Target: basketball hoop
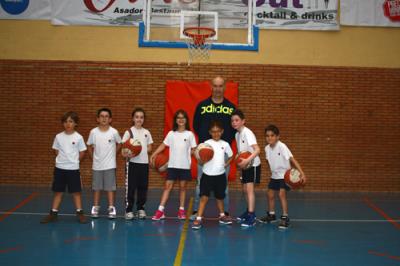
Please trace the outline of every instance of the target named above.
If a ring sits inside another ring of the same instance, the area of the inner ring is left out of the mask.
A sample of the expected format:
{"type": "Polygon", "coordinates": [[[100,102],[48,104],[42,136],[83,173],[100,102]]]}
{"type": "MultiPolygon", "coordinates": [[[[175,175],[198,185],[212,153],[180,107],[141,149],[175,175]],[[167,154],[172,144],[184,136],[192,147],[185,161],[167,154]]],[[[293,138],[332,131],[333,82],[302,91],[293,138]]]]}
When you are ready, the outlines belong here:
{"type": "Polygon", "coordinates": [[[215,36],[216,32],[214,29],[205,27],[188,27],[183,30],[183,34],[189,38],[186,41],[188,46],[189,56],[189,64],[197,59],[201,61],[205,61],[209,59],[210,52],[212,43],[211,42],[211,38],[215,36]]]}

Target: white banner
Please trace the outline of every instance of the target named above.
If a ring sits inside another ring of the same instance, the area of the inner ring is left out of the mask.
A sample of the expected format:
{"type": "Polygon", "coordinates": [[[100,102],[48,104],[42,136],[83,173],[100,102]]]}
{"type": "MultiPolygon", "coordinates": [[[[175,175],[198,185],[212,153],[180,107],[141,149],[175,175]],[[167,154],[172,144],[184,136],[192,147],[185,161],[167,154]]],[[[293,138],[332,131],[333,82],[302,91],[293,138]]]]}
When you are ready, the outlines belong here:
{"type": "Polygon", "coordinates": [[[262,0],[256,0],[257,7],[256,16],[256,24],[260,26],[260,28],[273,29],[285,29],[308,30],[339,30],[339,25],[337,17],[338,11],[338,0],[268,0],[270,1],[262,0]]]}
{"type": "Polygon", "coordinates": [[[0,19],[21,19],[42,20],[50,20],[51,16],[50,0],[0,0],[0,19]]]}
{"type": "Polygon", "coordinates": [[[379,26],[400,27],[400,0],[341,0],[340,9],[341,7],[341,14],[340,23],[343,25],[368,26],[379,26]]]}
{"type": "Polygon", "coordinates": [[[91,25],[114,26],[126,26],[137,25],[139,21],[142,21],[143,15],[143,0],[51,0],[52,4],[52,24],[59,25],[91,25]]]}

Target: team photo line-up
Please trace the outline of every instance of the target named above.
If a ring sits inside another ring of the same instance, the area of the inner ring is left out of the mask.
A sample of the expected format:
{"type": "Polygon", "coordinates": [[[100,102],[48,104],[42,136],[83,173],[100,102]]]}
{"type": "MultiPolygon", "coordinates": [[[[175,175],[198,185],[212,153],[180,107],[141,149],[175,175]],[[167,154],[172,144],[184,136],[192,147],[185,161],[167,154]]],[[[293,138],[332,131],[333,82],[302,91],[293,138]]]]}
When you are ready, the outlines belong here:
{"type": "Polygon", "coordinates": [[[116,185],[116,157],[120,152],[126,160],[125,220],[146,219],[145,205],[147,198],[149,171],[149,165],[160,171],[165,171],[166,178],[159,205],[151,219],[156,222],[165,218],[165,208],[171,191],[175,182],[179,183],[179,208],[176,213],[179,220],[186,220],[185,202],[187,181],[192,180],[191,167],[191,156],[195,155],[197,162],[197,172],[193,212],[190,218],[193,230],[201,228],[205,208],[212,191],[216,200],[219,216],[218,223],[224,225],[232,224],[233,220],[229,213],[228,174],[230,170],[230,163],[234,160],[240,172],[240,178],[246,202],[246,209],[236,219],[242,227],[253,227],[257,222],[268,223],[277,221],[275,210],[275,194],[279,195],[282,211],[278,228],[287,229],[290,224],[286,191],[290,190],[291,174],[297,178],[295,185],[305,185],[306,177],[301,167],[285,144],[281,142],[279,129],[274,125],[268,125],[263,132],[267,142],[265,149],[266,158],[272,174],[269,181],[267,194],[268,210],[264,216],[257,218],[255,212],[255,196],[254,185],[260,182],[261,170],[260,149],[254,133],[247,127],[244,113],[224,97],[225,81],[222,77],[218,76],[211,80],[211,96],[196,105],[193,121],[193,133],[190,129],[189,115],[182,109],[177,110],[173,116],[172,127],[160,145],[153,151],[153,140],[150,131],[144,128],[145,110],[141,108],[135,108],[132,113],[132,126],[124,132],[122,138],[117,130],[111,126],[112,112],[107,108],[102,108],[97,111],[98,126],[91,130],[86,143],[83,138],[76,130],[79,120],[78,114],[72,111],[65,113],[60,119],[65,130],[55,136],[52,147],[56,155],[52,190],[54,194],[50,212],[40,223],[56,222],[63,194],[67,189],[72,196],[76,211],[77,220],[81,223],[86,223],[87,219],[83,211],[81,196],[80,162],[87,152],[93,161],[92,172],[93,205],[91,211],[91,218],[99,218],[101,192],[106,191],[108,203],[108,218],[116,219],[115,197],[116,185]],[[234,156],[230,144],[236,140],[237,155],[234,156]],[[207,106],[215,107],[210,111],[204,111],[207,106]],[[169,147],[168,156],[163,153],[169,147]],[[197,135],[199,145],[197,145],[195,134],[197,135]],[[136,195],[136,212],[134,210],[136,195]],[[216,110],[229,110],[223,112],[216,110]]]}

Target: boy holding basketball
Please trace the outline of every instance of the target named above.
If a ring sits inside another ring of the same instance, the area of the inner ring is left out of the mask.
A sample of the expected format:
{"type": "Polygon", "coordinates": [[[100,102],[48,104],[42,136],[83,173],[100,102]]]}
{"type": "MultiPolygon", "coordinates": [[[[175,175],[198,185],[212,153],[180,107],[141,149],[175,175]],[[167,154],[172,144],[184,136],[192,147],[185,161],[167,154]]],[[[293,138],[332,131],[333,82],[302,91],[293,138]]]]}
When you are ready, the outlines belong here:
{"type": "Polygon", "coordinates": [[[112,114],[110,109],[106,108],[102,108],[97,111],[97,118],[98,126],[90,131],[89,137],[87,142],[89,155],[93,160],[92,170],[93,172],[92,180],[93,198],[93,206],[91,211],[91,215],[94,219],[99,217],[100,203],[100,197],[101,191],[106,191],[108,199],[108,218],[112,219],[116,219],[116,209],[114,205],[116,186],[116,155],[121,145],[121,138],[117,130],[110,125],[112,121],[112,114]]]}
{"type": "Polygon", "coordinates": [[[45,223],[56,222],[58,218],[58,210],[61,203],[63,194],[68,187],[68,192],[72,194],[74,203],[76,208],[76,215],[80,223],[85,223],[87,221],[82,209],[81,194],[81,180],[79,166],[80,162],[84,156],[86,148],[83,137],[77,132],[74,130],[79,121],[78,113],[73,112],[67,112],[62,116],[61,121],[65,130],[55,136],[52,147],[55,151],[56,159],[52,188],[54,195],[51,209],[49,214],[41,220],[41,223],[45,223]]]}
{"type": "Polygon", "coordinates": [[[287,170],[291,169],[291,163],[300,173],[300,177],[304,185],[306,181],[306,177],[299,163],[296,161],[291,152],[286,145],[279,140],[279,129],[274,125],[268,125],[265,130],[265,135],[268,145],[265,147],[266,159],[269,163],[272,175],[268,187],[268,199],[269,211],[267,211],[267,215],[259,219],[260,222],[267,223],[276,221],[274,196],[276,192],[279,192],[279,196],[283,212],[280,220],[279,228],[284,229],[289,228],[288,203],[287,205],[286,191],[291,189],[285,184],[284,177],[287,170]]]}
{"type": "Polygon", "coordinates": [[[227,184],[226,173],[226,168],[230,163],[232,159],[233,153],[228,143],[220,138],[224,132],[222,122],[216,121],[211,121],[209,128],[209,133],[212,138],[204,142],[213,148],[214,154],[212,159],[203,165],[203,172],[200,181],[200,202],[197,216],[192,225],[192,229],[200,229],[202,226],[202,216],[212,190],[216,199],[219,212],[219,224],[232,224],[232,220],[229,216],[225,215],[224,204],[225,192],[227,184]],[[227,156],[228,160],[224,160],[227,156]]]}
{"type": "Polygon", "coordinates": [[[261,170],[261,164],[259,156],[260,150],[255,135],[249,128],[245,127],[245,118],[244,113],[237,108],[232,114],[231,120],[232,126],[237,132],[235,136],[237,146],[238,154],[245,152],[250,152],[251,155],[247,158],[240,161],[237,165],[241,170],[241,182],[243,186],[243,191],[245,195],[247,203],[247,210],[243,214],[238,217],[238,221],[241,222],[241,227],[249,227],[254,226],[256,222],[255,205],[255,199],[254,184],[259,183],[261,170]]]}

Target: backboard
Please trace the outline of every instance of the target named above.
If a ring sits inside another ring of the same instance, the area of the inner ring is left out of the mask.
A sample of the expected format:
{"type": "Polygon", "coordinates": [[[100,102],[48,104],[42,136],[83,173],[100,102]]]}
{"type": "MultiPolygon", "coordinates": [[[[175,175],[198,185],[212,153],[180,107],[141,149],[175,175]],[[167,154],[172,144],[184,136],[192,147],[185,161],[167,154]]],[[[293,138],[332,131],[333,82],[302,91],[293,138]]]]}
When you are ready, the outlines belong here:
{"type": "Polygon", "coordinates": [[[146,47],[183,48],[187,48],[183,31],[186,27],[205,27],[213,29],[216,33],[211,39],[211,49],[232,50],[239,50],[258,51],[258,29],[255,25],[255,1],[239,0],[145,0],[145,5],[143,13],[143,21],[139,25],[139,47],[146,47]]]}

